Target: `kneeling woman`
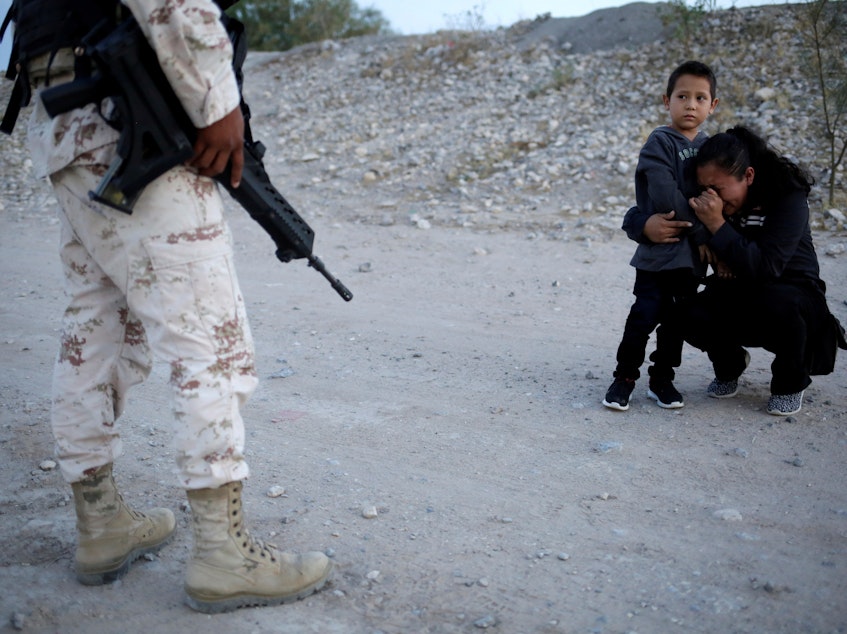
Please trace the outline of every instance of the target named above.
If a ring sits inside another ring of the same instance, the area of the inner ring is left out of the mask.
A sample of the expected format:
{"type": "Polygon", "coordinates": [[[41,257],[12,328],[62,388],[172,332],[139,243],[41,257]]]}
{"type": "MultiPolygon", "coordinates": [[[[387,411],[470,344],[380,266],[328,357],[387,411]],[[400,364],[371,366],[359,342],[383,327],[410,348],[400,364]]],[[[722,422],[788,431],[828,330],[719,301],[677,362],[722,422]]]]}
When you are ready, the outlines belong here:
{"type": "Polygon", "coordinates": [[[811,382],[810,375],[828,374],[833,371],[837,344],[844,346],[843,330],[828,309],[809,224],[808,197],[813,181],[798,165],[773,151],[763,139],[740,125],[710,138],[700,149],[696,160],[698,181],[704,189],[699,196],[690,200],[691,207],[712,235],[708,245],[723,266],[686,309],[682,320],[686,341],[708,353],[716,375],[707,390],[710,396],[723,399],[737,394],[739,378],[751,359],[744,347],[761,347],[775,354],[767,412],[776,415],[794,414],[801,409],[804,391],[811,382]]]}

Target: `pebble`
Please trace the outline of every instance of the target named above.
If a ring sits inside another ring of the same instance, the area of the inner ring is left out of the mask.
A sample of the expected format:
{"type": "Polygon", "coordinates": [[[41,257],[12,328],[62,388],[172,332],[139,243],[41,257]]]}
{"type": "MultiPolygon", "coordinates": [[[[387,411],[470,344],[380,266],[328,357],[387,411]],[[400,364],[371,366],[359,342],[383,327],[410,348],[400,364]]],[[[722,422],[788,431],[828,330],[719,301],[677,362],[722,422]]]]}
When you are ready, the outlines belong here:
{"type": "Polygon", "coordinates": [[[735,535],[740,539],[747,541],[759,541],[761,538],[757,535],[750,533],[744,532],[740,532],[735,535]]]}
{"type": "Polygon", "coordinates": [[[497,618],[493,615],[487,615],[483,617],[474,621],[473,625],[478,628],[482,629],[486,629],[497,625],[497,618]]]}
{"type": "Polygon", "coordinates": [[[11,616],[10,620],[10,624],[12,628],[19,631],[24,629],[25,627],[26,618],[24,614],[20,612],[14,612],[11,616]]]}
{"type": "Polygon", "coordinates": [[[39,463],[39,468],[43,471],[51,471],[57,468],[57,464],[54,460],[48,459],[39,463]]]}
{"type": "Polygon", "coordinates": [[[718,510],[713,513],[714,517],[721,520],[734,522],[738,521],[742,521],[742,514],[738,510],[734,509],[727,508],[718,510]]]}
{"type": "Polygon", "coordinates": [[[843,226],[847,222],[847,218],[843,212],[838,209],[834,208],[826,209],[825,216],[834,220],[839,224],[843,226]]]}
{"type": "Polygon", "coordinates": [[[597,444],[594,448],[595,452],[599,453],[622,452],[622,443],[615,441],[608,441],[597,444]]]}
{"type": "Polygon", "coordinates": [[[287,378],[294,375],[295,373],[294,369],[290,367],[284,359],[280,359],[277,361],[283,365],[276,371],[270,374],[268,378],[287,378]]]}
{"type": "Polygon", "coordinates": [[[361,513],[362,517],[366,519],[373,519],[378,517],[378,509],[374,506],[368,506],[364,507],[361,513]]]}
{"type": "Polygon", "coordinates": [[[275,485],[271,487],[266,491],[266,496],[272,498],[276,498],[285,495],[286,490],[283,486],[275,485]]]}

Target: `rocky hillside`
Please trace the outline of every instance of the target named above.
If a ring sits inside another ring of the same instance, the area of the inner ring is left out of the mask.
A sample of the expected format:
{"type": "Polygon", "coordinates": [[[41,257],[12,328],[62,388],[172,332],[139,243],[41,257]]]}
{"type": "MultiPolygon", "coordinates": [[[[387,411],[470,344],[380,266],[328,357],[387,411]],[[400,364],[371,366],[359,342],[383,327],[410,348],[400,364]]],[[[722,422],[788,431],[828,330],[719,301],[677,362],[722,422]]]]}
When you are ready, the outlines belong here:
{"type": "MultiPolygon", "coordinates": [[[[827,153],[821,139],[819,94],[804,72],[804,45],[789,5],[727,10],[712,13],[689,46],[659,19],[660,4],[635,3],[618,9],[602,10],[581,18],[555,19],[547,16],[494,31],[443,32],[422,36],[363,38],[310,45],[284,53],[252,53],[248,60],[246,95],[252,107],[254,134],[268,146],[267,168],[296,205],[299,187],[318,188],[328,204],[321,210],[303,210],[305,214],[359,222],[438,224],[474,227],[510,227],[558,233],[585,229],[617,230],[622,215],[633,199],[633,173],[638,152],[649,131],[667,120],[660,98],[670,69],[691,57],[710,63],[718,75],[720,105],[705,130],[712,133],[739,122],[759,128],[779,148],[808,166],[819,182],[814,192],[813,219],[816,230],[844,231],[844,171],[838,172],[839,210],[825,204],[827,153]]],[[[27,170],[17,130],[13,144],[3,143],[4,174],[27,170]]],[[[31,183],[22,178],[6,184],[6,205],[31,203],[31,183]]]]}

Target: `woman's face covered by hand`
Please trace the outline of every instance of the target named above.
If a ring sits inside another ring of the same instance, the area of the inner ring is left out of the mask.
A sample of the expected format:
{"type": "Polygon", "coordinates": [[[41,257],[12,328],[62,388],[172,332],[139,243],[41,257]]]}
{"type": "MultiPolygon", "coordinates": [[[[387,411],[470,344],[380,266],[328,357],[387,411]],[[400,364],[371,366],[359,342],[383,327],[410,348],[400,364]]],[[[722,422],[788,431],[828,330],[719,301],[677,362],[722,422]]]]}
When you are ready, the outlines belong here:
{"type": "Polygon", "coordinates": [[[740,179],[713,163],[708,163],[697,168],[698,183],[708,191],[714,192],[721,200],[723,204],[723,214],[729,216],[738,212],[744,205],[747,198],[748,190],[754,179],[754,170],[749,166],[740,179]]]}

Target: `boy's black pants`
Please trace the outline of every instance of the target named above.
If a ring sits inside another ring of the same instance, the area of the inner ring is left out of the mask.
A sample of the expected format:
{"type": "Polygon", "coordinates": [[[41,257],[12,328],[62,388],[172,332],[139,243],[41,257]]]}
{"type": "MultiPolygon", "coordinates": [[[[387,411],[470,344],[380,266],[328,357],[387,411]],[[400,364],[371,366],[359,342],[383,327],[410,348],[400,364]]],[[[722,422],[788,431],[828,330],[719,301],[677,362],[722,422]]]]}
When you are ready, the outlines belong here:
{"type": "Polygon", "coordinates": [[[700,281],[690,269],[677,269],[656,272],[637,269],[633,291],[636,299],[627,318],[623,336],[616,355],[617,366],[613,376],[618,378],[639,379],[640,367],[643,363],[650,334],[656,329],[656,350],[649,356],[652,364],[647,373],[656,380],[673,380],[675,375],[674,368],[680,365],[684,339],[675,314],[682,303],[694,297],[700,281]]]}

